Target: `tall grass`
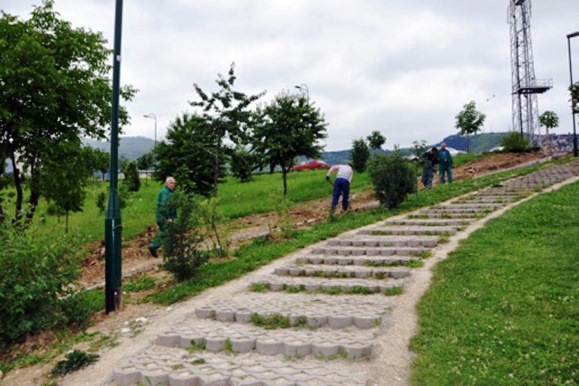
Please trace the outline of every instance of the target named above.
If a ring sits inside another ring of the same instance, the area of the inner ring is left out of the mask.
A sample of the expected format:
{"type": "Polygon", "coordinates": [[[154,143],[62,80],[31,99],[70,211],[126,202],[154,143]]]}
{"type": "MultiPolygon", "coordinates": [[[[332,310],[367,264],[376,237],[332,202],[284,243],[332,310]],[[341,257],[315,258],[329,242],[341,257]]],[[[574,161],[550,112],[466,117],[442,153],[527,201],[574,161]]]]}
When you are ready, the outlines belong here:
{"type": "Polygon", "coordinates": [[[579,246],[579,182],[558,191],[540,196],[513,209],[472,235],[446,260],[437,265],[432,285],[418,305],[419,331],[412,341],[412,347],[417,353],[412,379],[413,385],[553,385],[576,384],[579,377],[579,274],[578,266],[579,246]]]}

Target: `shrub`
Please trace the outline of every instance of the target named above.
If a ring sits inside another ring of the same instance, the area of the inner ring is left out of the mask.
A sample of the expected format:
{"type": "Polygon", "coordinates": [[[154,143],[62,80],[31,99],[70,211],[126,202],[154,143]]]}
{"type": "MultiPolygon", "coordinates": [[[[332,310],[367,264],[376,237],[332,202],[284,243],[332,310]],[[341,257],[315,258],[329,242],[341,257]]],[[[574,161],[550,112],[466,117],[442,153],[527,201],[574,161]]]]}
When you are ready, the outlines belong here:
{"type": "Polygon", "coordinates": [[[531,148],[531,144],[528,138],[520,133],[516,132],[511,132],[506,136],[502,139],[501,144],[504,148],[505,151],[510,152],[528,152],[531,148]]]}
{"type": "Polygon", "coordinates": [[[379,155],[372,160],[369,165],[369,174],[374,187],[375,197],[379,200],[380,204],[390,209],[397,207],[406,199],[407,195],[416,191],[416,179],[415,172],[405,159],[402,158],[397,152],[392,155],[379,155]]]}
{"type": "Polygon", "coordinates": [[[83,302],[78,302],[71,308],[75,295],[70,285],[80,276],[80,265],[78,245],[69,234],[54,235],[35,232],[34,227],[27,230],[16,230],[5,224],[0,226],[0,269],[2,273],[0,281],[0,347],[5,347],[28,335],[59,326],[65,325],[70,321],[78,325],[85,323],[88,316],[83,310],[83,302]]]}
{"type": "Polygon", "coordinates": [[[177,213],[177,217],[174,221],[167,223],[167,230],[162,235],[162,240],[165,251],[165,258],[162,267],[172,274],[175,279],[179,281],[184,281],[193,278],[197,273],[198,267],[207,261],[209,256],[207,251],[200,249],[201,244],[206,236],[203,231],[204,225],[202,212],[204,209],[201,205],[197,197],[178,191],[173,193],[167,204],[170,209],[174,209],[177,213]]]}
{"type": "Polygon", "coordinates": [[[244,183],[248,182],[252,180],[252,172],[254,168],[255,162],[255,158],[252,154],[247,151],[243,150],[236,150],[232,155],[230,165],[231,174],[241,182],[244,183]]]}
{"type": "Polygon", "coordinates": [[[100,214],[104,213],[104,212],[106,208],[106,199],[107,197],[105,192],[99,192],[96,198],[96,205],[99,210],[100,214]]]}
{"type": "Polygon", "coordinates": [[[140,182],[139,173],[137,163],[133,161],[128,163],[124,172],[128,190],[130,192],[139,192],[141,183],[140,182]]]}

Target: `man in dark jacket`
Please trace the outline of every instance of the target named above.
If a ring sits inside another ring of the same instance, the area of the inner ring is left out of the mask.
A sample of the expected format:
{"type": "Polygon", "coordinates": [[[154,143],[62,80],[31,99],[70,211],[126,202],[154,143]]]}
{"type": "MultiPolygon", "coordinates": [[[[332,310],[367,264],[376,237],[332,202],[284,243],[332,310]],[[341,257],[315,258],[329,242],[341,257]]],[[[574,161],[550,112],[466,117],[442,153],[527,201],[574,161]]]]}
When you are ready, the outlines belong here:
{"type": "Polygon", "coordinates": [[[432,188],[433,179],[436,169],[436,165],[438,165],[439,161],[437,148],[433,146],[429,151],[425,152],[422,156],[424,163],[424,165],[421,179],[423,184],[426,189],[432,188]]]}

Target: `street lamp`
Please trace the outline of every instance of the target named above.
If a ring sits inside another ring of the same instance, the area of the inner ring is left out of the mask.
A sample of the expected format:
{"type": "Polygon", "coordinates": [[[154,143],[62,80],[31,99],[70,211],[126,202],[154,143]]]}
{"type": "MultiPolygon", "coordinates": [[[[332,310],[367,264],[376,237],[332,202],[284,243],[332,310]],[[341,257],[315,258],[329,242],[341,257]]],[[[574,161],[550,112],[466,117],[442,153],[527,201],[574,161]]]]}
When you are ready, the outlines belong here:
{"type": "MultiPolygon", "coordinates": [[[[569,73],[570,71],[570,86],[573,86],[573,76],[572,67],[571,50],[571,46],[570,39],[579,36],[579,31],[576,31],[567,35],[568,45],[569,73]]],[[[572,111],[573,133],[573,151],[574,157],[578,157],[578,147],[576,130],[576,126],[575,113],[572,105],[572,111]]]]}
{"type": "Polygon", "coordinates": [[[154,148],[156,148],[157,140],[157,118],[155,114],[154,113],[144,114],[145,119],[146,118],[150,118],[154,119],[154,148]]]}
{"type": "Polygon", "coordinates": [[[296,88],[302,92],[305,92],[308,102],[309,100],[309,90],[308,86],[304,83],[297,85],[294,87],[296,88]]]}

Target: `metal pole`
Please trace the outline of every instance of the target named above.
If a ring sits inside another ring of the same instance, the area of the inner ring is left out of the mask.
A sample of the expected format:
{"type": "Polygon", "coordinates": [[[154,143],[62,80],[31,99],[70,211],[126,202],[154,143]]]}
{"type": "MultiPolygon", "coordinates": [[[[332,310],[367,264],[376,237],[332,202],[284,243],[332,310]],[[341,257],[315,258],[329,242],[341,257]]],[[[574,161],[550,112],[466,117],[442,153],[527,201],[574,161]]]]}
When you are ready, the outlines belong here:
{"type": "Polygon", "coordinates": [[[156,114],[152,113],[148,113],[150,114],[145,114],[144,117],[149,118],[153,118],[154,120],[154,148],[156,148],[157,140],[157,119],[156,114]]]}
{"type": "MultiPolygon", "coordinates": [[[[572,33],[567,35],[568,45],[569,70],[570,76],[570,86],[573,86],[572,59],[571,52],[571,44],[570,42],[573,37],[579,36],[579,31],[572,33]]],[[[574,157],[578,157],[578,144],[576,130],[576,122],[575,113],[572,105],[572,112],[573,134],[573,151],[574,157]]]]}
{"type": "Polygon", "coordinates": [[[305,89],[305,93],[308,101],[309,101],[309,89],[307,85],[308,84],[303,83],[299,85],[296,85],[295,88],[296,88],[303,92],[305,89]]]}
{"type": "Polygon", "coordinates": [[[117,190],[118,182],[118,141],[120,80],[121,41],[123,0],[116,0],[115,30],[113,62],[112,106],[111,129],[111,144],[110,183],[109,198],[105,223],[105,313],[120,309],[121,303],[121,294],[122,274],[121,259],[122,253],[121,248],[122,230],[120,204],[117,190]]]}

